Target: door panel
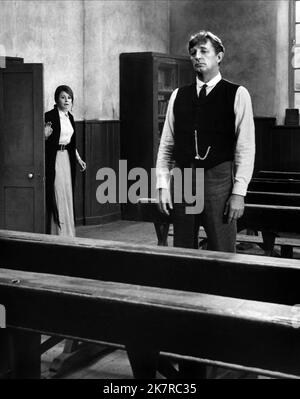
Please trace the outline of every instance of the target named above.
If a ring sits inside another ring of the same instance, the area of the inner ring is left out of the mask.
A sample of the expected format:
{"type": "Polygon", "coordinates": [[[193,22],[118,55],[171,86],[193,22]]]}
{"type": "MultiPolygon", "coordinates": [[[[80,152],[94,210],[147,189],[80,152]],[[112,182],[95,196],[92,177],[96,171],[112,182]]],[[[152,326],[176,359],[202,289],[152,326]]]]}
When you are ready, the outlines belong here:
{"type": "Polygon", "coordinates": [[[10,230],[27,231],[34,231],[34,187],[6,187],[4,192],[5,214],[5,228],[10,230]]]}
{"type": "Polygon", "coordinates": [[[0,164],[0,227],[6,229],[44,233],[45,229],[44,150],[43,117],[43,64],[21,64],[11,66],[0,70],[0,164]]]}
{"type": "Polygon", "coordinates": [[[19,165],[31,167],[34,161],[34,136],[32,133],[34,130],[34,124],[32,108],[32,101],[22,101],[22,105],[17,108],[15,106],[19,100],[14,97],[19,97],[31,99],[33,96],[32,77],[32,73],[6,73],[3,83],[4,101],[5,131],[4,129],[3,145],[5,149],[4,154],[4,165],[7,167],[16,167],[19,165]]]}

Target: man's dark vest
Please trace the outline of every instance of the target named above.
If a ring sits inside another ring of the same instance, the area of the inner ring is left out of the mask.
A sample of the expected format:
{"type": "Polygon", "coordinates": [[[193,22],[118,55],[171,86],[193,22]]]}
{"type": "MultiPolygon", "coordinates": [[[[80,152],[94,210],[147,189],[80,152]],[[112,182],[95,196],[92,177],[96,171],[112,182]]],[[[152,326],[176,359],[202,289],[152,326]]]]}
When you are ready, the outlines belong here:
{"type": "Polygon", "coordinates": [[[195,84],[183,87],[178,90],[174,105],[174,114],[175,120],[174,131],[175,143],[173,156],[178,166],[188,167],[193,163],[196,167],[208,169],[223,162],[233,160],[236,140],[234,104],[236,92],[239,86],[222,79],[217,84],[206,97],[205,99],[201,100],[197,97],[196,86],[195,84]],[[202,159],[208,151],[206,159],[202,160],[195,160],[197,154],[196,149],[195,135],[197,139],[198,153],[202,159]]]}

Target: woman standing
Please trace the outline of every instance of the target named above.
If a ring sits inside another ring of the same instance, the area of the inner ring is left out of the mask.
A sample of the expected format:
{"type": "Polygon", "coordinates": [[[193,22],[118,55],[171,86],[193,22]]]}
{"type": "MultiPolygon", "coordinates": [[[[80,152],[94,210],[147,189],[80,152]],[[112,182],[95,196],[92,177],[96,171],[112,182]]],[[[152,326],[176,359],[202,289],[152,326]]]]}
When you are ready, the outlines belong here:
{"type": "Polygon", "coordinates": [[[55,101],[54,108],[50,111],[45,113],[45,134],[46,142],[45,147],[46,157],[45,161],[46,165],[46,198],[47,220],[47,233],[58,235],[75,236],[74,205],[74,192],[75,182],[76,160],[79,164],[83,172],[86,168],[86,164],[81,158],[76,148],[76,139],[74,118],[70,112],[72,108],[74,97],[72,89],[65,85],[57,87],[54,95],[55,101]]]}

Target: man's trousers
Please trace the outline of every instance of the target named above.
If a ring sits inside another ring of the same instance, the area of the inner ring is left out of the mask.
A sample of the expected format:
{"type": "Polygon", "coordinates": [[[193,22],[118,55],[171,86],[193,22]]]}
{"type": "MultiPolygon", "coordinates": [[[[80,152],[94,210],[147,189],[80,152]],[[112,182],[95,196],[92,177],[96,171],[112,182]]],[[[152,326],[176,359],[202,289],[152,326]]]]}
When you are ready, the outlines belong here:
{"type": "MultiPolygon", "coordinates": [[[[215,251],[235,252],[236,238],[236,220],[228,224],[227,220],[228,215],[224,215],[226,203],[231,194],[233,182],[232,165],[232,161],[227,161],[205,171],[204,174],[204,211],[200,214],[194,215],[186,214],[186,207],[189,205],[184,202],[180,203],[173,203],[174,247],[198,248],[198,232],[200,224],[204,227],[207,237],[207,249],[215,251]]],[[[195,173],[193,173],[193,185],[196,182],[195,173]]]]}

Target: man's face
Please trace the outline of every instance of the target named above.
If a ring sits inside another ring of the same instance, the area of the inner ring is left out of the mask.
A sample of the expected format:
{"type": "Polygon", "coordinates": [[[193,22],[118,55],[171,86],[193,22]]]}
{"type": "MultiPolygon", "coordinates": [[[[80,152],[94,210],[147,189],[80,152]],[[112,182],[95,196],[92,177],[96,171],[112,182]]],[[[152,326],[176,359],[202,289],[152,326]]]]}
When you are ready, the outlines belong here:
{"type": "Polygon", "coordinates": [[[196,45],[190,49],[190,56],[193,67],[196,73],[205,74],[216,73],[219,69],[219,63],[222,59],[224,53],[220,52],[217,55],[211,41],[207,39],[206,43],[200,43],[196,45]]]}

